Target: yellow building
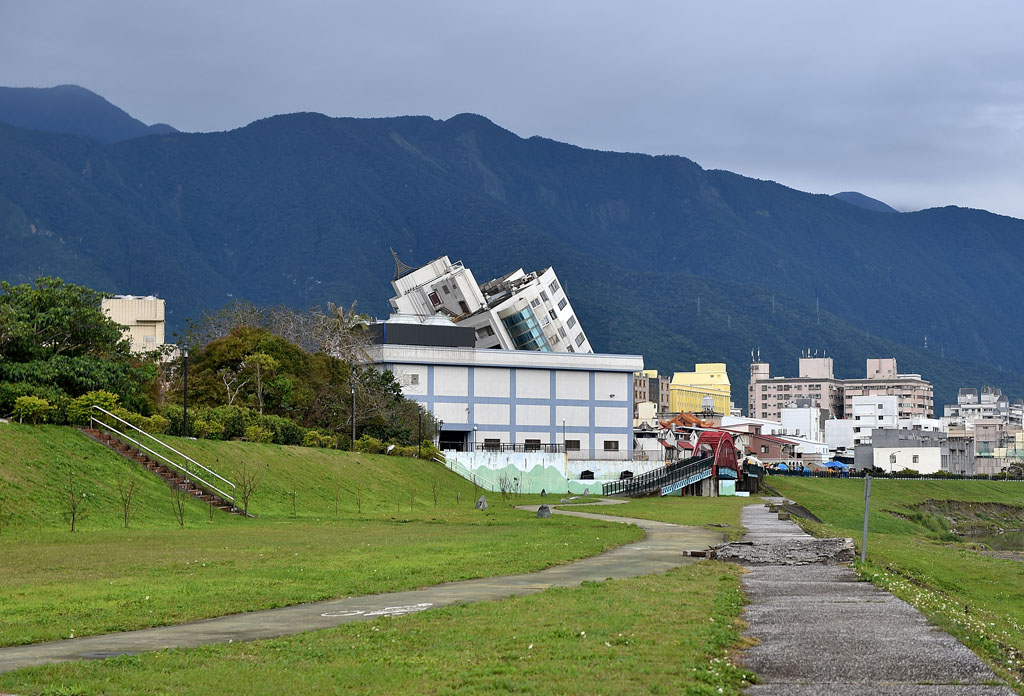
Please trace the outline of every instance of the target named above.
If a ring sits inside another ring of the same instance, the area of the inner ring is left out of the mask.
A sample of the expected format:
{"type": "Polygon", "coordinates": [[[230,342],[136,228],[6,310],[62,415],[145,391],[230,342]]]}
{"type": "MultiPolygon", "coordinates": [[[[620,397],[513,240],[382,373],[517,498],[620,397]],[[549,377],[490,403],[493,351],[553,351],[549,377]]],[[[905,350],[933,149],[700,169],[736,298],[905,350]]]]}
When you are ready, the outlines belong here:
{"type": "Polygon", "coordinates": [[[703,410],[702,401],[707,395],[712,398],[715,413],[726,415],[730,414],[731,388],[725,363],[697,363],[693,372],[675,372],[670,385],[670,410],[676,413],[685,412],[698,413],[703,410]]]}

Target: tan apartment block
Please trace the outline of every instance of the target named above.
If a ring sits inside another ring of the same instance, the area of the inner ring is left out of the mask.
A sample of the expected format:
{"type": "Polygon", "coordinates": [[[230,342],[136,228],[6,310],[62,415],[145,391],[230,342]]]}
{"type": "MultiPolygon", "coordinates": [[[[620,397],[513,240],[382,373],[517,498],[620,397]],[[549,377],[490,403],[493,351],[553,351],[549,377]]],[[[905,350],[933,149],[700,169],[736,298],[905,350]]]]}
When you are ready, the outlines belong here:
{"type": "Polygon", "coordinates": [[[126,335],[130,337],[133,352],[140,353],[155,350],[163,346],[165,342],[165,300],[152,296],[120,295],[102,299],[101,308],[113,321],[124,326],[126,335]]]}
{"type": "Polygon", "coordinates": [[[858,396],[898,396],[898,418],[934,417],[933,386],[916,374],[899,374],[895,358],[867,359],[865,379],[835,379],[831,357],[801,357],[800,362],[800,376],[795,378],[771,377],[769,363],[757,361],[751,364],[751,376],[748,388],[748,412],[751,417],[770,420],[780,420],[782,407],[799,397],[809,397],[814,407],[827,410],[831,417],[840,419],[853,412],[853,397],[858,396]]]}

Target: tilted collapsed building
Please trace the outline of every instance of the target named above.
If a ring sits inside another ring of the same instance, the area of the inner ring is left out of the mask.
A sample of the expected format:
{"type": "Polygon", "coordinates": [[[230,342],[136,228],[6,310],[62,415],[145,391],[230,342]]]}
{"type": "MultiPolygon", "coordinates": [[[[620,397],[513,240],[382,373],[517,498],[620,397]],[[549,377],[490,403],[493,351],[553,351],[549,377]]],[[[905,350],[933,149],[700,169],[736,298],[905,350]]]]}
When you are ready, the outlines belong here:
{"type": "Polygon", "coordinates": [[[550,267],[527,274],[522,268],[479,286],[472,272],[459,261],[452,263],[447,254],[417,268],[402,263],[392,249],[396,265],[392,286],[397,294],[389,301],[395,313],[420,317],[447,316],[454,324],[474,328],[477,348],[489,348],[551,352],[586,353],[594,352],[554,271],[550,267]]]}

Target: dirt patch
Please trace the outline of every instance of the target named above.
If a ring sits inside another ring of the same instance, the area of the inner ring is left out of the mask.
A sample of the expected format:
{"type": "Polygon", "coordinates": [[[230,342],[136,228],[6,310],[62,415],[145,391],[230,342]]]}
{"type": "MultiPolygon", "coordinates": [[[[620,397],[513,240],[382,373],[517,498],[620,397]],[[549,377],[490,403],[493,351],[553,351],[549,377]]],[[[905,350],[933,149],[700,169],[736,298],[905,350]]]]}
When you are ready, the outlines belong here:
{"type": "Polygon", "coordinates": [[[941,519],[950,533],[962,536],[969,535],[996,534],[1009,530],[1017,530],[1024,529],[1024,507],[1001,503],[956,501],[950,500],[929,500],[909,507],[912,512],[896,512],[892,513],[910,520],[927,524],[925,520],[929,517],[941,519]]]}

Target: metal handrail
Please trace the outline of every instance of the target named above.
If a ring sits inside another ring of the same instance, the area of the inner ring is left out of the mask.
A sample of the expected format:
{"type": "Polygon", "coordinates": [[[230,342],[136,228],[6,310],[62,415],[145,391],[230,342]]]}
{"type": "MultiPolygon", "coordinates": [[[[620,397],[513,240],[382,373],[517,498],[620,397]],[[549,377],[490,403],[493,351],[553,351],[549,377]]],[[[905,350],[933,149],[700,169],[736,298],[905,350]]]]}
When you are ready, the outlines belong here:
{"type": "Polygon", "coordinates": [[[133,443],[140,448],[160,459],[186,475],[186,479],[190,476],[223,498],[228,499],[234,504],[235,498],[236,485],[227,479],[201,464],[162,441],[127,421],[94,404],[92,408],[116,420],[178,455],[195,466],[222,481],[233,489],[231,494],[226,493],[213,484],[208,482],[187,467],[179,464],[139,442],[133,438],[119,431],[109,424],[91,415],[90,421],[98,424],[133,443]]]}
{"type": "Polygon", "coordinates": [[[489,479],[476,473],[453,458],[449,457],[445,455],[446,464],[450,470],[475,484],[487,489],[491,492],[496,492],[500,490],[499,486],[489,479]]]}
{"type": "Polygon", "coordinates": [[[681,466],[671,468],[665,467],[659,468],[631,478],[607,483],[602,486],[602,495],[616,495],[622,493],[640,493],[662,488],[685,478],[700,470],[712,465],[714,460],[712,456],[681,466]]]}

